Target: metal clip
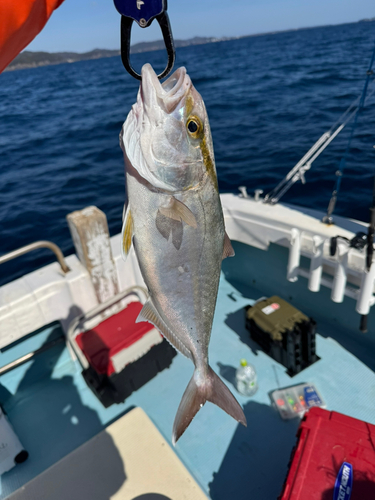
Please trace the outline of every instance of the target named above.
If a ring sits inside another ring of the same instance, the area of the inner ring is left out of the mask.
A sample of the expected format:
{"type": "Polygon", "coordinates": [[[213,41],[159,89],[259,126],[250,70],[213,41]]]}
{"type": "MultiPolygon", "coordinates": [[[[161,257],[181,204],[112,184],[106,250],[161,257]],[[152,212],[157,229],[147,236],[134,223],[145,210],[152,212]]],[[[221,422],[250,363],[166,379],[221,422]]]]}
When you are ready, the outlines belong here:
{"type": "Polygon", "coordinates": [[[168,62],[166,67],[162,73],[158,75],[159,80],[166,77],[172,69],[175,61],[175,50],[172,32],[167,12],[167,0],[114,0],[115,7],[121,15],[121,59],[126,70],[136,79],[141,80],[141,75],[136,72],[131,65],[130,60],[130,52],[131,30],[133,22],[136,21],[139,26],[143,28],[149,27],[155,18],[157,20],[161,29],[168,56],[168,62]]]}

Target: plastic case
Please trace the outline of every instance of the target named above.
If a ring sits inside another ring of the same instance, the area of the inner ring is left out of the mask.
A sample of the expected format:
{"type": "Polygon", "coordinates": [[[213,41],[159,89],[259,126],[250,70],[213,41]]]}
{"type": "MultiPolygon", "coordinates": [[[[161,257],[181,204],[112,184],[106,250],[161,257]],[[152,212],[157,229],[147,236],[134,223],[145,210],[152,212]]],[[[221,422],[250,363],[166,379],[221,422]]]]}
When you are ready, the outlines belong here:
{"type": "Polygon", "coordinates": [[[298,373],[319,359],[316,354],[315,345],[315,336],[316,322],[311,318],[309,318],[300,311],[284,300],[277,296],[273,296],[267,299],[261,300],[252,306],[245,307],[246,315],[246,327],[250,332],[251,337],[271,357],[285,366],[289,375],[292,376],[298,373]]]}
{"type": "Polygon", "coordinates": [[[324,401],[315,386],[310,383],[305,383],[290,387],[273,391],[270,396],[274,406],[279,412],[282,419],[289,419],[298,417],[302,417],[305,413],[307,411],[313,407],[325,407],[324,401]]]}
{"type": "Polygon", "coordinates": [[[297,433],[298,441],[292,452],[288,474],[278,500],[375,500],[375,426],[336,412],[332,412],[318,408],[312,408],[304,416],[297,433]]]}

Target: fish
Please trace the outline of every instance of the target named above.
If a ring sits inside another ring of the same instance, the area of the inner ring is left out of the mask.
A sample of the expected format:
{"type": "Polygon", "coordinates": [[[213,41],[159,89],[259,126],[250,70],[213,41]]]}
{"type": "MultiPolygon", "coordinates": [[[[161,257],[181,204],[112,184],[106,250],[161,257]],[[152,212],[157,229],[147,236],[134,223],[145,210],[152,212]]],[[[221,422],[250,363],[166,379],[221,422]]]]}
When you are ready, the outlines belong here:
{"type": "Polygon", "coordinates": [[[128,203],[124,212],[122,230],[122,255],[125,260],[133,244],[143,279],[148,289],[149,297],[138,317],[136,322],[146,321],[154,325],[175,348],[194,363],[194,373],[183,395],[174,420],[172,439],[174,446],[206,401],[214,403],[243,425],[247,425],[243,410],[228,388],[208,364],[208,350],[218,291],[222,259],[234,255],[234,250],[226,233],[218,186],[211,132],[205,105],[184,67],[179,68],[162,84],[150,64],[145,64],[142,69],[142,79],[136,102],[129,113],[120,133],[120,144],[124,154],[128,203]]]}

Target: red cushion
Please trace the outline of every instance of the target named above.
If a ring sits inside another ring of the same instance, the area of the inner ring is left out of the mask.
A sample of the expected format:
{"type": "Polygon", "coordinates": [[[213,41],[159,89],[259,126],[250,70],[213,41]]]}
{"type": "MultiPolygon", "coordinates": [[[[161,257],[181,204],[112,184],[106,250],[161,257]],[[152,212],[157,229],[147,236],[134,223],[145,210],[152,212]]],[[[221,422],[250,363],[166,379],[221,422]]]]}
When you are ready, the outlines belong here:
{"type": "Polygon", "coordinates": [[[100,323],[93,329],[80,333],[76,338],[76,342],[86,357],[92,367],[100,374],[104,374],[111,375],[115,371],[111,361],[111,356],[125,349],[136,342],[154,327],[150,324],[145,322],[139,323],[134,323],[143,306],[140,302],[132,302],[123,310],[100,323]]]}

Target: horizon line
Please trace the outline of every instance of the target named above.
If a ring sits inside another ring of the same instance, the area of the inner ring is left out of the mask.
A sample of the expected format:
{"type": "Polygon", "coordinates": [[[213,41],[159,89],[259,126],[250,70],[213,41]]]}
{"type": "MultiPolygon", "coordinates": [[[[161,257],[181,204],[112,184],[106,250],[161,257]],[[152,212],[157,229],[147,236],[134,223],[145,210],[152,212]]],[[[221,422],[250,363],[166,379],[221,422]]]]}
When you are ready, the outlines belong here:
{"type": "MultiPolygon", "coordinates": [[[[351,24],[356,24],[362,22],[375,22],[375,17],[370,18],[366,18],[355,21],[335,24],[327,24],[312,26],[304,26],[296,28],[290,28],[282,30],[270,31],[237,36],[202,36],[196,35],[189,38],[176,38],[175,41],[185,41],[192,40],[196,38],[207,39],[216,39],[219,41],[226,41],[251,37],[271,35],[296,31],[337,26],[341,26],[351,24]]],[[[121,51],[121,48],[112,48],[96,47],[90,50],[83,52],[62,51],[50,52],[43,50],[34,51],[32,50],[27,50],[27,46],[21,53],[26,52],[36,53],[40,52],[44,52],[52,54],[62,53],[64,52],[80,54],[85,54],[97,50],[121,51]]],[[[164,40],[162,38],[150,41],[141,41],[134,44],[129,48],[135,47],[141,44],[150,44],[159,42],[164,40]]]]}

